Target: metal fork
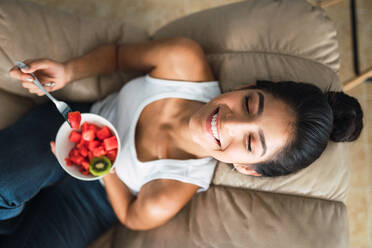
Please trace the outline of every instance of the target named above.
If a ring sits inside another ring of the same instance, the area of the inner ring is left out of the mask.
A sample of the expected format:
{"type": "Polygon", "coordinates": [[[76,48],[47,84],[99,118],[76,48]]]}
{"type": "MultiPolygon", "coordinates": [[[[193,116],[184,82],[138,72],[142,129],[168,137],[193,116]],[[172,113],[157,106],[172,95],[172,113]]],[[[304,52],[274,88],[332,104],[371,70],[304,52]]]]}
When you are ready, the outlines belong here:
{"type": "MultiPolygon", "coordinates": [[[[45,94],[55,105],[58,110],[70,126],[71,128],[71,125],[68,120],[68,113],[71,112],[72,112],[72,110],[69,106],[69,105],[62,101],[56,100],[43,86],[34,74],[35,73],[28,73],[34,78],[33,83],[39,87],[45,94]]],[[[25,64],[22,62],[16,62],[17,67],[20,69],[28,69],[29,67],[25,64]]]]}

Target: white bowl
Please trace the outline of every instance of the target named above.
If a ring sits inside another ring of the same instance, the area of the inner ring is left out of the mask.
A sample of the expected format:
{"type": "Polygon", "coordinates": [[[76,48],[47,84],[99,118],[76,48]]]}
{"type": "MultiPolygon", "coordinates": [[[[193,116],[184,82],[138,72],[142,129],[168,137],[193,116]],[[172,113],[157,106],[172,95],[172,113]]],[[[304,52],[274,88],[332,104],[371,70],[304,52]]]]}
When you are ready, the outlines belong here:
{"type": "MultiPolygon", "coordinates": [[[[61,166],[67,173],[76,178],[82,180],[88,181],[97,180],[104,176],[83,175],[79,170],[78,166],[70,166],[66,165],[65,159],[68,155],[71,150],[76,144],[69,140],[69,135],[73,130],[67,122],[66,120],[58,130],[56,138],[56,155],[57,159],[61,166]]],[[[81,128],[82,124],[86,121],[90,123],[94,124],[101,128],[106,125],[107,125],[117,138],[118,144],[118,150],[116,158],[112,166],[112,170],[116,166],[120,153],[121,149],[121,145],[119,137],[117,131],[113,125],[109,121],[102,117],[98,115],[90,113],[81,113],[81,121],[79,129],[77,131],[81,132],[81,128]]]]}

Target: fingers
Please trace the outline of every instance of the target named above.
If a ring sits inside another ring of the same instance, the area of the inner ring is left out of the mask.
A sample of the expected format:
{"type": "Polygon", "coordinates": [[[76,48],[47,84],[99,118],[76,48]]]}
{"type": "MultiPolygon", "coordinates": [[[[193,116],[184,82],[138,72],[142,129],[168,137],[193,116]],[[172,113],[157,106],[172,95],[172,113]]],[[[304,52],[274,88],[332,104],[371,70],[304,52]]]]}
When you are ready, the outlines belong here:
{"type": "Polygon", "coordinates": [[[26,81],[31,82],[33,81],[33,77],[30,75],[21,71],[22,70],[19,70],[17,66],[13,66],[9,72],[9,75],[14,78],[22,81],[26,81]]]}
{"type": "Polygon", "coordinates": [[[51,81],[52,82],[48,82],[43,85],[45,87],[53,87],[57,84],[55,82],[51,81]]]}
{"type": "MultiPolygon", "coordinates": [[[[31,94],[36,94],[40,96],[41,96],[45,95],[43,91],[37,86],[32,82],[24,81],[21,82],[22,86],[22,87],[26,88],[31,94]]],[[[53,82],[50,82],[43,84],[44,88],[49,92],[52,91],[55,85],[55,83],[53,82]]]]}
{"type": "Polygon", "coordinates": [[[55,142],[53,141],[50,142],[50,147],[53,154],[56,156],[56,153],[55,142]]]}
{"type": "Polygon", "coordinates": [[[23,62],[30,68],[24,69],[20,69],[16,66],[12,67],[9,72],[9,75],[14,78],[24,81],[29,80],[29,81],[33,80],[32,76],[27,74],[34,72],[38,70],[45,69],[50,67],[52,63],[52,61],[48,59],[39,59],[35,60],[27,60],[23,62]]]}
{"type": "Polygon", "coordinates": [[[33,76],[28,73],[40,73],[37,76],[39,80],[43,85],[48,92],[60,89],[62,85],[56,85],[54,73],[52,77],[49,76],[51,72],[58,67],[57,63],[49,59],[38,59],[34,60],[27,60],[23,62],[30,68],[24,69],[20,69],[16,66],[12,67],[9,73],[10,76],[19,80],[21,80],[22,86],[28,90],[31,94],[35,94],[39,96],[46,95],[38,86],[33,83],[33,76]]]}
{"type": "Polygon", "coordinates": [[[27,69],[21,69],[22,72],[28,73],[32,73],[38,70],[45,69],[49,67],[50,65],[50,61],[47,59],[40,59],[42,60],[37,60],[31,61],[28,63],[26,64],[30,67],[27,69]]]}

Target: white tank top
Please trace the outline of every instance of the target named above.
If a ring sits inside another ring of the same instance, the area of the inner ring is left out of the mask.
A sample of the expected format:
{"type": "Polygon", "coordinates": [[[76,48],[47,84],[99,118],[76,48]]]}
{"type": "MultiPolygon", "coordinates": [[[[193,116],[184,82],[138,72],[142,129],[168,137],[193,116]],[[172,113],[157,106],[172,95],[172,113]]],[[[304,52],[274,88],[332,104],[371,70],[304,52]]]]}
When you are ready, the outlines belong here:
{"type": "Polygon", "coordinates": [[[131,80],[121,88],[120,92],[116,92],[93,104],[90,110],[91,113],[99,114],[111,122],[117,130],[122,145],[119,160],[116,166],[116,172],[118,176],[128,187],[133,194],[137,195],[143,185],[155,179],[171,179],[193,184],[200,186],[198,192],[207,190],[212,179],[214,171],[217,161],[211,157],[196,159],[181,160],[173,159],[163,159],[144,162],[139,161],[137,156],[135,144],[135,131],[137,123],[141,113],[145,106],[155,101],[166,98],[179,98],[198,101],[205,103],[222,93],[221,92],[217,81],[205,82],[196,82],[176,81],[153,78],[148,75],[131,80]]]}

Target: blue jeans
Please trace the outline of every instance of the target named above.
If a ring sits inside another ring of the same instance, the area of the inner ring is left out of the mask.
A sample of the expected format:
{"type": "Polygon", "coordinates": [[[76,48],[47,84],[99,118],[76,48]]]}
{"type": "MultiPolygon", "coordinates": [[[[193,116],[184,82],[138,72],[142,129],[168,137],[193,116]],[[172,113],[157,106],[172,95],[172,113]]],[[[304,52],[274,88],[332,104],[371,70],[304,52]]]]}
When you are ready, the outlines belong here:
{"type": "MultiPolygon", "coordinates": [[[[64,121],[52,102],[49,101],[33,108],[12,125],[0,131],[0,247],[85,247],[117,221],[116,217],[108,200],[103,186],[97,181],[86,182],[75,179],[68,175],[61,167],[50,149],[49,141],[55,140],[58,129],[64,121]]],[[[68,103],[74,111],[89,112],[92,103],[68,103]]]]}

